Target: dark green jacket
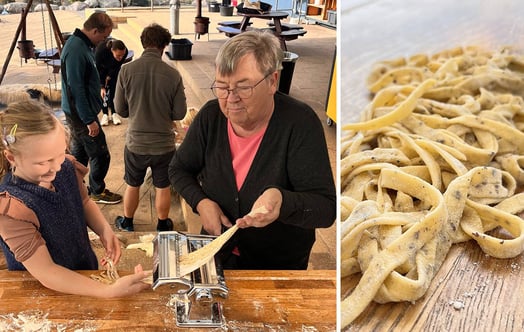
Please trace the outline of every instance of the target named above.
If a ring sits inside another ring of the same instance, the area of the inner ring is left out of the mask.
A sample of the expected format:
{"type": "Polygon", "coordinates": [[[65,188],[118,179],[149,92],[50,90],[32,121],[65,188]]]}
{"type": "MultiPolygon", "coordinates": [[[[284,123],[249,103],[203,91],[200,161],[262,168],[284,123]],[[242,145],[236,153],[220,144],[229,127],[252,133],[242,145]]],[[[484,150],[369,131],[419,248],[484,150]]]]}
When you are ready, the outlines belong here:
{"type": "Polygon", "coordinates": [[[77,28],[72,36],[68,38],[61,53],[62,91],[62,95],[61,99],[63,111],[74,119],[76,119],[87,125],[98,119],[98,114],[102,107],[103,102],[100,93],[100,82],[99,75],[96,69],[96,64],[93,49],[94,46],[84,33],[77,28]]]}

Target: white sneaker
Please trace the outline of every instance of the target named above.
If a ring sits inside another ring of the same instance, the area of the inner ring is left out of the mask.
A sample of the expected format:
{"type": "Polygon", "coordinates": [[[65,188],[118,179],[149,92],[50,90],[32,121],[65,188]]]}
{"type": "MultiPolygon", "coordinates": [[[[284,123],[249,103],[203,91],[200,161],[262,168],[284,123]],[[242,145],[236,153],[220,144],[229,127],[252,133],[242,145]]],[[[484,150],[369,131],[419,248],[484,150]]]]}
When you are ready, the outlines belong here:
{"type": "Polygon", "coordinates": [[[114,125],[118,125],[122,123],[122,122],[119,116],[116,113],[112,115],[112,120],[114,125]]]}
{"type": "Polygon", "coordinates": [[[103,126],[107,126],[109,122],[108,117],[108,115],[107,114],[103,114],[102,118],[100,122],[101,125],[103,126]]]}

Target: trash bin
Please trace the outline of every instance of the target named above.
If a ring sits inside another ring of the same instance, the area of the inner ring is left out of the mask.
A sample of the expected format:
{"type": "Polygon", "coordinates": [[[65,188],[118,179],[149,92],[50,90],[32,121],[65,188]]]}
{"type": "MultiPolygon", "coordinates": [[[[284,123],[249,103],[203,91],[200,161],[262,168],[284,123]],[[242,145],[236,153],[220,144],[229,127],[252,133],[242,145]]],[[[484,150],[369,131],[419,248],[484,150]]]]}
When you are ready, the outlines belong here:
{"type": "Polygon", "coordinates": [[[181,39],[172,39],[170,45],[169,45],[167,54],[170,60],[191,60],[191,51],[193,43],[189,40],[185,38],[181,39]]]}
{"type": "Polygon", "coordinates": [[[230,5],[221,5],[220,8],[220,15],[223,16],[232,16],[235,7],[234,7],[230,5]]]}
{"type": "Polygon", "coordinates": [[[293,75],[296,61],[298,60],[299,56],[294,53],[285,51],[284,54],[284,58],[282,64],[282,69],[280,74],[279,85],[278,90],[283,93],[289,94],[290,89],[293,75]]]}
{"type": "Polygon", "coordinates": [[[208,11],[211,12],[219,12],[220,10],[220,5],[219,3],[215,1],[212,1],[208,3],[208,11]]]}

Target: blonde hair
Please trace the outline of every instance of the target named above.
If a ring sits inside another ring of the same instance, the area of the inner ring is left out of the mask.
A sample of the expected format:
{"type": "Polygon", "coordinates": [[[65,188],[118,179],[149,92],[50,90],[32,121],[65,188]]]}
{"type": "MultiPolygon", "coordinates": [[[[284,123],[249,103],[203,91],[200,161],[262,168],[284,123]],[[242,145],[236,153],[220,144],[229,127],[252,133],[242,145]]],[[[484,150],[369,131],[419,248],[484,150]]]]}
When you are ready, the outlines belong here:
{"type": "Polygon", "coordinates": [[[1,138],[0,147],[1,158],[0,165],[0,178],[10,170],[10,165],[5,156],[5,151],[8,150],[15,155],[19,155],[23,147],[23,143],[24,139],[31,136],[48,134],[53,131],[59,126],[63,128],[66,134],[66,138],[69,142],[69,134],[66,129],[56,117],[49,107],[44,104],[30,100],[11,103],[5,109],[0,112],[0,134],[1,138]]]}

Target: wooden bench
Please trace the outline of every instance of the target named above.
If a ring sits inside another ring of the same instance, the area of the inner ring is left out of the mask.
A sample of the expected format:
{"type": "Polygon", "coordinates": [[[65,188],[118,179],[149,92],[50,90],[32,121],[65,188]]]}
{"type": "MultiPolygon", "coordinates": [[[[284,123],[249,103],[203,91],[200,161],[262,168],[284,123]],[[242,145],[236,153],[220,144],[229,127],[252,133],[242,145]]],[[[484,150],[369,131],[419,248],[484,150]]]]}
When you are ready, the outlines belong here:
{"type": "Polygon", "coordinates": [[[35,56],[37,60],[43,60],[45,61],[55,59],[59,59],[60,57],[59,53],[57,48],[50,48],[52,49],[40,50],[35,50],[35,56]]]}
{"type": "Polygon", "coordinates": [[[46,61],[47,65],[52,66],[53,68],[53,73],[56,74],[60,72],[61,64],[61,60],[59,59],[55,59],[51,60],[48,60],[46,61]]]}
{"type": "MultiPolygon", "coordinates": [[[[285,23],[281,23],[282,31],[293,30],[298,30],[303,29],[303,26],[297,24],[285,23]]],[[[274,29],[274,23],[272,22],[268,22],[267,25],[274,29]]]]}
{"type": "Polygon", "coordinates": [[[298,39],[299,36],[304,36],[307,32],[307,31],[303,29],[292,29],[294,30],[289,30],[283,31],[281,32],[279,37],[281,46],[283,50],[287,51],[287,48],[286,41],[290,41],[293,40],[298,39]]]}
{"type": "Polygon", "coordinates": [[[217,26],[217,30],[220,32],[224,32],[227,37],[233,37],[243,32],[243,31],[238,28],[234,28],[229,26],[217,26]]]}
{"type": "Polygon", "coordinates": [[[299,29],[295,29],[291,30],[281,31],[280,38],[285,40],[288,41],[297,39],[300,36],[304,36],[307,32],[307,31],[303,29],[297,30],[299,29]]]}
{"type": "MultiPolygon", "coordinates": [[[[241,26],[241,21],[224,21],[216,23],[221,26],[230,27],[239,29],[241,26]]],[[[248,24],[249,26],[252,25],[252,22],[249,22],[248,24]]]]}
{"type": "MultiPolygon", "coordinates": [[[[282,49],[287,51],[287,46],[285,42],[288,41],[294,40],[301,36],[306,35],[307,31],[303,29],[292,29],[290,30],[286,30],[281,32],[279,38],[281,43],[282,49]]],[[[234,28],[229,26],[217,26],[217,30],[224,33],[228,37],[233,37],[237,35],[242,33],[243,31],[238,28],[234,28]]]]}
{"type": "MultiPolygon", "coordinates": [[[[45,60],[46,64],[53,67],[53,73],[56,74],[60,72],[61,65],[61,61],[60,58],[51,58],[53,59],[45,60]]],[[[132,50],[128,50],[128,54],[124,63],[128,63],[128,62],[132,61],[134,55],[134,51],[132,50]]]]}

